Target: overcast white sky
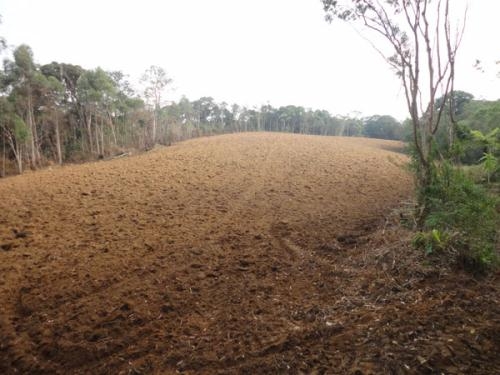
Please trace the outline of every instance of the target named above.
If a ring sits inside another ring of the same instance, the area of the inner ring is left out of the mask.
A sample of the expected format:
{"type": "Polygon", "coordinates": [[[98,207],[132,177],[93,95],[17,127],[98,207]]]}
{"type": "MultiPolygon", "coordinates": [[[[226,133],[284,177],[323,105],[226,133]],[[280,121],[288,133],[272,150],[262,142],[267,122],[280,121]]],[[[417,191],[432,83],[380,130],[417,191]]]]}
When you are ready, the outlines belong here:
{"type": "MultiPolygon", "coordinates": [[[[182,94],[193,100],[203,96],[212,96],[215,100],[252,106],[268,102],[275,106],[291,104],[318,109],[327,109],[333,114],[390,114],[400,119],[407,117],[400,83],[378,55],[350,26],[339,22],[331,26],[325,22],[320,0],[74,0],[0,0],[0,12],[3,20],[0,31],[10,45],[25,43],[32,47],[36,62],[42,64],[54,61],[77,64],[87,68],[101,67],[106,70],[121,70],[135,80],[151,64],[162,66],[174,81],[175,90],[169,93],[170,99],[178,99],[182,94]]],[[[496,78],[495,60],[500,60],[497,38],[500,34],[500,0],[470,0],[468,25],[459,58],[456,88],[470,92],[478,98],[495,99],[500,98],[500,79],[496,78]],[[484,61],[487,72],[482,74],[472,68],[476,58],[484,61]]]]}

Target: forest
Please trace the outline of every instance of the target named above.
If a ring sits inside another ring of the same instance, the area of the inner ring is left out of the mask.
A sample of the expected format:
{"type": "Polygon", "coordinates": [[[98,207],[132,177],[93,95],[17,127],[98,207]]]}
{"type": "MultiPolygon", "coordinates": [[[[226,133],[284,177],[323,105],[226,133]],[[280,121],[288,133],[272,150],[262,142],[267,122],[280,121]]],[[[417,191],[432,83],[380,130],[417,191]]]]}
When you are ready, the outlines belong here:
{"type": "MultiPolygon", "coordinates": [[[[250,108],[238,104],[218,103],[211,97],[203,97],[193,101],[183,96],[178,102],[166,100],[165,96],[172,82],[162,67],[152,66],[146,70],[141,80],[142,91],[137,90],[122,71],[107,72],[100,68],[86,69],[77,65],[54,62],[43,65],[36,64],[31,47],[21,44],[13,52],[12,57],[5,58],[0,78],[0,137],[2,165],[0,171],[2,176],[51,165],[92,160],[151,149],[155,144],[166,145],[196,137],[235,132],[264,131],[337,136],[360,136],[393,140],[410,140],[410,126],[386,114],[363,117],[333,115],[325,110],[315,110],[292,105],[276,108],[269,104],[250,108]]],[[[456,114],[460,121],[463,139],[475,140],[469,131],[476,130],[486,134],[497,128],[500,120],[500,101],[474,100],[472,94],[457,92],[458,103],[456,114]]],[[[481,158],[484,147],[479,141],[468,154],[468,163],[475,163],[481,158]]],[[[438,142],[445,148],[447,144],[446,125],[438,142]]]]}
{"type": "Polygon", "coordinates": [[[255,109],[236,104],[218,103],[211,97],[205,97],[192,101],[184,97],[177,102],[164,100],[165,93],[172,81],[161,67],[153,66],[146,70],[141,80],[144,92],[136,92],[123,72],[107,72],[99,68],[88,70],[76,65],[54,62],[44,65],[35,64],[33,53],[29,46],[21,45],[14,50],[12,59],[5,59],[1,79],[1,135],[3,160],[2,175],[12,171],[8,167],[14,162],[20,174],[26,168],[34,169],[53,163],[77,162],[116,155],[129,150],[145,151],[157,144],[166,145],[195,137],[234,132],[261,131],[275,131],[308,134],[357,136],[362,135],[400,140],[402,133],[401,123],[389,116],[375,116],[365,119],[331,115],[328,111],[307,109],[293,105],[277,108],[267,104],[255,109]]]}

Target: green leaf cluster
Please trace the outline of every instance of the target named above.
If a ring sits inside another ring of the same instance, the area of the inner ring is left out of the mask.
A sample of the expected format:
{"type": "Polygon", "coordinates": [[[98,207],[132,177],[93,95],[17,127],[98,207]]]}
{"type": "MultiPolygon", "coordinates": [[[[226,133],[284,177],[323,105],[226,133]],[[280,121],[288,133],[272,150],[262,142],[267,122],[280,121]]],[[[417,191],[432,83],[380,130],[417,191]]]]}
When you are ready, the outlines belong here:
{"type": "Polygon", "coordinates": [[[498,238],[498,226],[500,222],[497,210],[500,200],[489,194],[485,188],[476,184],[461,171],[446,161],[433,170],[432,180],[427,189],[422,193],[426,201],[426,206],[429,212],[424,223],[423,230],[415,238],[415,245],[424,248],[428,254],[445,253],[449,255],[452,260],[468,268],[476,270],[484,270],[498,263],[498,257],[496,253],[496,245],[498,238]]]}

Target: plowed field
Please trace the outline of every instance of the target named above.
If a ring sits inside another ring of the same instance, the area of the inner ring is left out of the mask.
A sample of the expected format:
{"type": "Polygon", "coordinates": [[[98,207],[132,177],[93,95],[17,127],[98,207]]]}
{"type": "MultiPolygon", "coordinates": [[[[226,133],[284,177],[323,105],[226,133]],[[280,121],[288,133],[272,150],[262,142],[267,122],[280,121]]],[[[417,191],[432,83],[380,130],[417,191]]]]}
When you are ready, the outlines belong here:
{"type": "Polygon", "coordinates": [[[407,160],[397,142],[361,139],[254,133],[198,139],[132,157],[40,171],[0,181],[0,373],[92,374],[209,373],[412,373],[440,371],[447,373],[484,373],[499,368],[499,343],[498,308],[487,303],[499,295],[496,278],[479,286],[464,275],[462,289],[435,290],[436,282],[447,275],[431,274],[406,262],[400,253],[404,242],[389,213],[412,194],[412,179],[403,167],[407,160]]]}

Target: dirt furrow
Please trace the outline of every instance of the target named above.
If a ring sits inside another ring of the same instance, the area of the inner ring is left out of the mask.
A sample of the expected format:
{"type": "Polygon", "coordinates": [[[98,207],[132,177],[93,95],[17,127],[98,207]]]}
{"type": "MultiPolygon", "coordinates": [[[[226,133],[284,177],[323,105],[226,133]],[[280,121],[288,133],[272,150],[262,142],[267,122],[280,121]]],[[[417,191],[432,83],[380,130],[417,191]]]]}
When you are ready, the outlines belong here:
{"type": "Polygon", "coordinates": [[[347,265],[339,266],[339,258],[361,244],[363,235],[412,192],[412,180],[403,167],[408,157],[390,150],[402,146],[396,142],[362,139],[258,133],[231,135],[194,140],[133,157],[41,171],[0,181],[0,326],[1,330],[0,369],[5,373],[151,373],[248,371],[254,366],[277,358],[323,336],[326,341],[337,334],[338,324],[325,315],[345,294],[340,288],[355,282],[347,265]]]}

